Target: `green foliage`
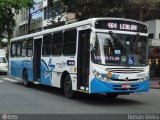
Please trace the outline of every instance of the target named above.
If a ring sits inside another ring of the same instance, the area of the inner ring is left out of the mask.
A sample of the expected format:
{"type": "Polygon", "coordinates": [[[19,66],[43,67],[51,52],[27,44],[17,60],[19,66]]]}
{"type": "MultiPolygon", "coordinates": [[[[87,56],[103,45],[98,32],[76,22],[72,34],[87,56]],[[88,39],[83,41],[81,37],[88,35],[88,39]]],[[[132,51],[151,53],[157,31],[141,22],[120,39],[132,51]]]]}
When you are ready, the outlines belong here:
{"type": "Polygon", "coordinates": [[[146,1],[142,0],[125,0],[126,2],[126,3],[124,7],[124,13],[126,18],[137,19],[135,20],[145,21],[147,20],[160,18],[160,15],[157,13],[160,12],[160,1],[158,0],[144,0],[146,1]]]}
{"type": "Polygon", "coordinates": [[[68,12],[75,13],[77,19],[81,20],[94,17],[121,17],[139,20],[142,21],[143,21],[151,19],[155,19],[160,18],[160,0],[62,0],[67,7],[68,8],[67,10],[68,12]]]}
{"type": "Polygon", "coordinates": [[[32,0],[1,0],[0,3],[0,8],[11,8],[17,10],[24,8],[27,8],[28,6],[33,4],[35,2],[32,0]]]}
{"type": "Polygon", "coordinates": [[[14,25],[15,25],[14,16],[13,12],[19,12],[17,11],[23,8],[27,8],[27,7],[32,5],[35,2],[32,0],[0,0],[0,38],[4,37],[3,34],[6,33],[7,33],[8,37],[9,40],[11,38],[14,25]]]}
{"type": "Polygon", "coordinates": [[[51,6],[52,10],[52,20],[48,22],[51,22],[52,23],[52,27],[56,27],[59,26],[64,25],[65,22],[62,20],[64,16],[65,16],[67,11],[67,7],[62,0],[53,0],[53,5],[51,6]]]}
{"type": "Polygon", "coordinates": [[[63,1],[68,7],[67,11],[73,13],[75,13],[77,19],[78,18],[80,20],[81,20],[93,17],[102,17],[102,16],[104,17],[106,15],[109,7],[107,7],[111,5],[106,3],[108,3],[107,1],[109,0],[63,0],[63,1]]]}

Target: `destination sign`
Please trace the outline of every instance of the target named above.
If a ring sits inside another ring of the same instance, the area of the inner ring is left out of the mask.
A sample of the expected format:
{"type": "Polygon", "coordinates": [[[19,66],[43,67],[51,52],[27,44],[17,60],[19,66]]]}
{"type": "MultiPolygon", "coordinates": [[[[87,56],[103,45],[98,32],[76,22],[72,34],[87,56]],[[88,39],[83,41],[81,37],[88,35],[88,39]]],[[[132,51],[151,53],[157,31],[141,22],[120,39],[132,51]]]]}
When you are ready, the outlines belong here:
{"type": "Polygon", "coordinates": [[[100,21],[96,21],[95,26],[96,29],[101,29],[116,30],[127,31],[136,32],[147,33],[147,26],[139,23],[130,21],[116,20],[98,20],[100,21]]]}

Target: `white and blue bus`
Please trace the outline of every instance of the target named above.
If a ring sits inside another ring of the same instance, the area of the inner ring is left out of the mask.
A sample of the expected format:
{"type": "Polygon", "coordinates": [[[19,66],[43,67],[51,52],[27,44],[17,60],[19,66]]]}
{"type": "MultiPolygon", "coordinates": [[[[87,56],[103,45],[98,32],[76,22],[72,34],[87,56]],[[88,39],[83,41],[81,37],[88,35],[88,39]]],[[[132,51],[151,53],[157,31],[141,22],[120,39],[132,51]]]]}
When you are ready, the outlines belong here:
{"type": "Polygon", "coordinates": [[[146,24],[138,21],[128,19],[118,18],[94,18],[74,23],[51,29],[46,30],[39,32],[11,39],[11,46],[9,62],[9,70],[10,75],[18,78],[22,79],[25,86],[29,86],[31,84],[41,84],[55,87],[59,88],[63,88],[66,97],[71,98],[75,95],[76,92],[83,92],[91,94],[94,93],[106,93],[107,96],[113,98],[121,94],[128,94],[136,92],[144,92],[149,90],[149,75],[148,52],[148,43],[147,36],[148,38],[147,28],[146,24]]]}

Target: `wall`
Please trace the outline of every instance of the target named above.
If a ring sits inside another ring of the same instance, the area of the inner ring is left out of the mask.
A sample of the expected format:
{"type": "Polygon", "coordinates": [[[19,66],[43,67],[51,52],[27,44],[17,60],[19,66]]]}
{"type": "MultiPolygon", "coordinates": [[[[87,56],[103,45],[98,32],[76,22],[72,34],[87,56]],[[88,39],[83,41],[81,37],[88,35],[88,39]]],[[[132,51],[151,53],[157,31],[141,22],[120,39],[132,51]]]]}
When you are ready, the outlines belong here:
{"type": "Polygon", "coordinates": [[[151,21],[146,21],[146,23],[148,26],[148,32],[149,34],[153,33],[154,35],[153,39],[160,39],[160,35],[159,37],[160,31],[160,20],[149,20],[151,21]]]}

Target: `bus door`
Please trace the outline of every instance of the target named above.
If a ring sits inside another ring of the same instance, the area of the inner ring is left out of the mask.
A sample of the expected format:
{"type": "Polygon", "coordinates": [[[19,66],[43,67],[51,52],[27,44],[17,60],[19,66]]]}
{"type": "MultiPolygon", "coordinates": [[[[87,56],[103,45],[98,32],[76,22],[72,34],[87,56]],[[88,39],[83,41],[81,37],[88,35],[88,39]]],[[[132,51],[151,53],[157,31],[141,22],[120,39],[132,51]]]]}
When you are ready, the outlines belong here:
{"type": "Polygon", "coordinates": [[[41,50],[42,38],[37,38],[35,39],[34,40],[34,48],[33,63],[33,81],[36,82],[40,82],[41,77],[40,79],[41,67],[41,50]]]}
{"type": "Polygon", "coordinates": [[[78,51],[77,66],[77,75],[78,85],[78,89],[87,91],[87,87],[89,86],[89,68],[90,54],[89,50],[90,46],[89,48],[90,42],[89,43],[90,39],[90,34],[91,30],[89,29],[85,29],[83,30],[79,30],[79,34],[78,47],[78,51]]]}

